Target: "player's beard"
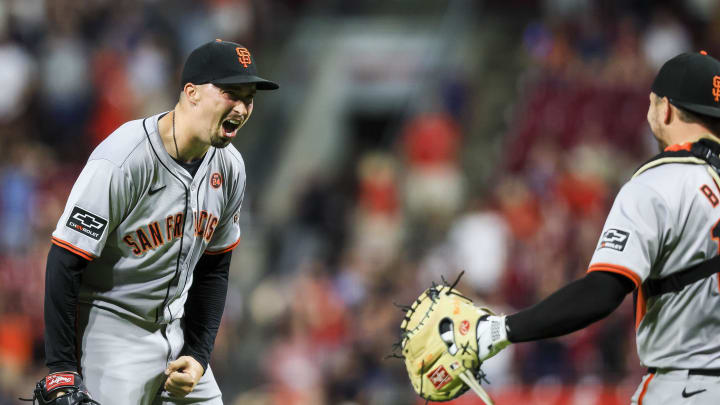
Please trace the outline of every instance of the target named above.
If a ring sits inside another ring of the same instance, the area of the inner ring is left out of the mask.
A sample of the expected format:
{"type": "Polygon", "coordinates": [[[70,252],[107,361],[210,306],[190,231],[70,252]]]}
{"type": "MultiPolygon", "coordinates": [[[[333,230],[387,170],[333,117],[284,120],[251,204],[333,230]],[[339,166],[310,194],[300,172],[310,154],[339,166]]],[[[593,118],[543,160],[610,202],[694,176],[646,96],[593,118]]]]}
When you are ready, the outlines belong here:
{"type": "Polygon", "coordinates": [[[657,111],[654,115],[649,115],[648,120],[650,127],[652,133],[658,145],[659,152],[662,152],[669,146],[665,140],[664,135],[663,128],[659,119],[658,120],[657,111]]]}
{"type": "Polygon", "coordinates": [[[216,148],[224,148],[228,146],[231,142],[232,138],[228,138],[223,136],[217,135],[213,135],[210,140],[211,146],[215,147],[216,148]]]}
{"type": "Polygon", "coordinates": [[[663,136],[662,130],[663,129],[658,126],[653,133],[658,145],[659,151],[661,153],[669,146],[664,137],[663,136]]]}

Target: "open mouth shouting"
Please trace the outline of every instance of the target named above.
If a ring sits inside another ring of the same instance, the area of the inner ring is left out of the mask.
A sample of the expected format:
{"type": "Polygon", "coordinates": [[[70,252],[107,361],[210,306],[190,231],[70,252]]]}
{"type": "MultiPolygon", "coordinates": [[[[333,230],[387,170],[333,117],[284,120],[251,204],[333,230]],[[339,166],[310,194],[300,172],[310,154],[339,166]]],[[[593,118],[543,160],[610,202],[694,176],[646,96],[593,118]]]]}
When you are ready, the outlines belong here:
{"type": "Polygon", "coordinates": [[[241,127],[243,122],[242,118],[230,118],[232,119],[227,119],[222,122],[223,134],[226,138],[233,138],[237,134],[237,130],[241,127]]]}

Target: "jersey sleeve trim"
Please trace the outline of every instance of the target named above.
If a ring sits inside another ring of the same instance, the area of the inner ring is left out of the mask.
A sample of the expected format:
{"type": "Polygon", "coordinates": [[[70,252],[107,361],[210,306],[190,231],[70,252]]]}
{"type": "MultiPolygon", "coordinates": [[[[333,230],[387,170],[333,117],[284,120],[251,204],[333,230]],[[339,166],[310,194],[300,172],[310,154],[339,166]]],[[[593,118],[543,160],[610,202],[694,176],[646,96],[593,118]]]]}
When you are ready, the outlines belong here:
{"type": "Polygon", "coordinates": [[[607,263],[593,263],[589,268],[587,272],[589,273],[595,271],[604,271],[619,274],[624,276],[630,279],[634,283],[636,288],[638,288],[642,285],[642,281],[640,277],[633,271],[625,267],[618,265],[607,263]]]}
{"type": "Polygon", "coordinates": [[[599,271],[604,271],[622,275],[630,279],[636,285],[635,320],[635,328],[638,329],[640,324],[646,313],[646,305],[644,293],[642,287],[642,279],[633,271],[625,267],[619,265],[608,263],[594,263],[589,267],[588,272],[599,271]]]}
{"type": "Polygon", "coordinates": [[[52,243],[73,253],[85,259],[91,261],[96,257],[92,254],[86,251],[76,247],[68,242],[67,242],[56,237],[51,237],[52,243]]]}
{"type": "Polygon", "coordinates": [[[226,248],[219,250],[206,250],[205,249],[204,254],[213,255],[217,255],[225,253],[230,251],[234,249],[240,243],[241,237],[239,237],[236,242],[233,243],[233,244],[226,248]]]}

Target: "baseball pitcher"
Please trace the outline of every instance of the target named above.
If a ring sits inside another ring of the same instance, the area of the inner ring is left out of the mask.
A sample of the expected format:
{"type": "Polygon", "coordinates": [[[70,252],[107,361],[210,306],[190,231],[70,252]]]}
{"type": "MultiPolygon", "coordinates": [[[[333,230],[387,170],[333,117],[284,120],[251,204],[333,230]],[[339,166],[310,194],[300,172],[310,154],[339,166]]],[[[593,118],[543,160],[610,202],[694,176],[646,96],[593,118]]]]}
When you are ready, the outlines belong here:
{"type": "Polygon", "coordinates": [[[250,117],[256,90],[276,90],[279,85],[257,76],[255,61],[247,48],[235,43],[217,40],[195,48],[186,61],[182,74],[179,99],[173,110],[123,124],[94,150],[74,185],[53,235],[46,270],[45,311],[46,363],[51,373],[37,384],[34,399],[43,404],[99,403],[109,405],[184,403],[222,404],[221,394],[208,363],[224,307],[231,253],[240,241],[239,213],[245,192],[246,176],[242,156],[230,143],[250,117]]]}

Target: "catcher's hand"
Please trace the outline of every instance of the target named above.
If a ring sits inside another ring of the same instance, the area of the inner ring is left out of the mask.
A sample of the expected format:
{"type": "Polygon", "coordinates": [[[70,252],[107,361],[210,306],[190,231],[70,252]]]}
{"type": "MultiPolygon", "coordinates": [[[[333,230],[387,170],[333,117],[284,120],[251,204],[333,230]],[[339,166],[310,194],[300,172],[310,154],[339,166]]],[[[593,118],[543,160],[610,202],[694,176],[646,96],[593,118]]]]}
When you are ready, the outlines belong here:
{"type": "Polygon", "coordinates": [[[489,309],[476,307],[469,298],[462,295],[451,286],[445,284],[432,287],[423,292],[415,302],[407,309],[405,317],[401,325],[402,335],[400,346],[411,382],[415,390],[422,398],[433,401],[448,401],[460,396],[470,388],[488,405],[492,405],[493,401],[478,382],[485,377],[480,368],[483,359],[489,357],[489,350],[478,351],[478,326],[486,323],[489,316],[497,318],[489,309]]]}
{"type": "Polygon", "coordinates": [[[34,403],[37,401],[39,405],[66,405],[95,404],[100,405],[98,401],[93,400],[84,384],[80,375],[72,372],[60,372],[50,374],[37,382],[32,399],[23,399],[34,403]]]}
{"type": "Polygon", "coordinates": [[[507,329],[505,320],[505,316],[486,315],[480,318],[477,328],[478,352],[478,356],[481,362],[495,355],[510,344],[507,335],[507,329]]]}

